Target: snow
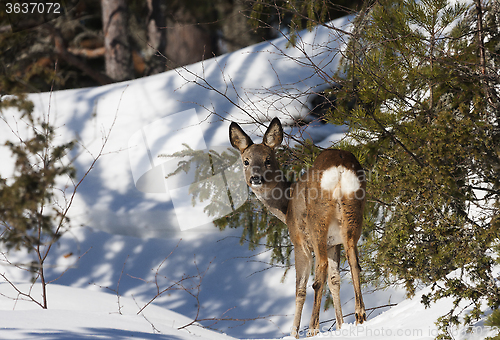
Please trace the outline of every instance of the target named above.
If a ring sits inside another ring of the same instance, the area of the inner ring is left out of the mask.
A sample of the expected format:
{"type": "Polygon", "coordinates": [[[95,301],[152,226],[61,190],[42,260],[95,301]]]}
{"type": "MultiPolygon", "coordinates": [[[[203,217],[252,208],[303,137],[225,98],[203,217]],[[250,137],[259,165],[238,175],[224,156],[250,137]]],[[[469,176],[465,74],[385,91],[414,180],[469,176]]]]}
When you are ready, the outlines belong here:
{"type": "MultiPolygon", "coordinates": [[[[146,339],[192,339],[196,338],[209,339],[235,339],[231,337],[195,326],[188,331],[180,331],[176,329],[189,323],[193,320],[179,314],[153,305],[149,311],[150,315],[161,315],[161,318],[155,317],[146,317],[136,314],[136,300],[129,298],[119,298],[109,294],[59,285],[49,285],[48,295],[52,296],[50,309],[45,310],[32,308],[32,303],[21,301],[16,302],[6,299],[0,301],[0,316],[2,323],[0,330],[0,337],[4,339],[88,339],[92,338],[109,339],[127,339],[131,338],[146,339]],[[15,303],[15,310],[11,309],[15,303]]],[[[25,289],[29,288],[27,284],[21,284],[20,288],[25,289]]],[[[0,285],[1,292],[5,292],[5,285],[0,285]]],[[[34,286],[34,295],[38,295],[37,286],[34,286]]]]}
{"type": "MultiPolygon", "coordinates": [[[[295,289],[293,268],[283,279],[284,268],[268,265],[270,254],[262,245],[250,252],[247,242],[240,246],[241,229],[218,231],[208,219],[203,219],[182,202],[185,178],[167,182],[164,178],[178,163],[158,156],[182,150],[184,143],[197,150],[229,146],[228,135],[229,122],[253,123],[248,112],[268,120],[278,115],[284,123],[305,113],[308,99],[302,92],[326,88],[325,82],[316,69],[308,67],[303,52],[307,52],[325,75],[335,72],[345,38],[323,26],[309,32],[301,33],[297,48],[285,49],[286,39],[282,38],[151,77],[101,87],[60,91],[31,95],[38,116],[43,116],[58,127],[58,141],[67,141],[76,137],[80,146],[72,155],[80,178],[103,149],[103,155],[80,187],[70,212],[73,227],[54,245],[47,260],[48,310],[43,310],[33,302],[23,301],[7,282],[0,282],[0,338],[11,339],[198,339],[288,338],[293,317],[295,289]],[[179,330],[194,320],[199,312],[198,322],[209,329],[194,325],[179,330]],[[163,293],[142,311],[143,306],[165,288],[163,293]]],[[[405,300],[403,291],[397,288],[371,292],[369,287],[364,290],[365,306],[369,308],[400,302],[396,307],[379,309],[370,313],[366,324],[355,326],[353,316],[347,316],[342,331],[328,331],[335,313],[331,309],[321,314],[322,326],[329,326],[318,337],[341,339],[354,338],[358,339],[389,338],[432,339],[437,335],[434,321],[451,309],[451,301],[443,300],[426,310],[420,302],[421,292],[411,299],[405,300]]],[[[310,137],[317,144],[327,146],[343,137],[344,128],[315,124],[305,130],[285,128],[287,132],[310,137]]],[[[0,143],[27,133],[25,124],[11,109],[0,123],[0,143]]],[[[40,299],[39,284],[30,285],[30,274],[3,262],[0,270],[23,291],[32,290],[32,296],[40,299]]],[[[346,314],[354,311],[353,290],[346,274],[340,288],[346,314]]],[[[302,320],[303,327],[308,324],[312,306],[312,290],[310,282],[302,320]]],[[[12,263],[27,263],[33,255],[11,251],[6,255],[12,263]]],[[[262,127],[255,124],[242,124],[252,138],[263,135],[262,127]]],[[[3,178],[12,175],[12,162],[2,161],[0,168],[3,178]]],[[[335,26],[348,30],[351,17],[334,21],[335,26]]],[[[8,160],[10,156],[5,147],[0,147],[1,159],[8,160]]]]}

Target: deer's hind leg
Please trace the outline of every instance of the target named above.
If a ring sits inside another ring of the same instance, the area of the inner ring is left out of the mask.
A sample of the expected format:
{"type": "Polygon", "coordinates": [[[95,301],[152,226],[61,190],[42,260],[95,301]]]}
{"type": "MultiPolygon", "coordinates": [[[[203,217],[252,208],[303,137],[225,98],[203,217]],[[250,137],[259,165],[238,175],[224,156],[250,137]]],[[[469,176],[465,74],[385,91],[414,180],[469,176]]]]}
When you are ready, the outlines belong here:
{"type": "Polygon", "coordinates": [[[343,198],[342,205],[342,214],[343,218],[342,223],[342,227],[345,233],[344,240],[344,246],[347,259],[350,267],[355,296],[355,308],[356,324],[362,324],[366,319],[366,313],[361,290],[361,283],[360,276],[361,268],[359,262],[357,243],[361,235],[363,217],[362,213],[363,209],[363,201],[343,198]]]}
{"type": "Polygon", "coordinates": [[[346,252],[347,258],[350,266],[352,279],[355,295],[355,308],[356,324],[362,324],[366,319],[366,314],[365,307],[362,296],[360,275],[361,269],[359,263],[357,246],[356,244],[352,244],[346,248],[346,252]]]}
{"type": "Polygon", "coordinates": [[[313,286],[314,292],[314,301],[312,315],[310,322],[308,336],[314,336],[319,333],[319,317],[324,287],[328,272],[328,260],[326,240],[326,234],[327,230],[322,228],[315,237],[316,241],[313,245],[315,256],[315,274],[313,286]]]}
{"type": "Polygon", "coordinates": [[[341,281],[340,270],[340,257],[341,245],[339,244],[333,246],[328,249],[328,278],[327,282],[332,296],[333,301],[333,305],[335,310],[337,329],[340,329],[343,323],[343,317],[341,305],[340,294],[340,285],[341,281]]]}

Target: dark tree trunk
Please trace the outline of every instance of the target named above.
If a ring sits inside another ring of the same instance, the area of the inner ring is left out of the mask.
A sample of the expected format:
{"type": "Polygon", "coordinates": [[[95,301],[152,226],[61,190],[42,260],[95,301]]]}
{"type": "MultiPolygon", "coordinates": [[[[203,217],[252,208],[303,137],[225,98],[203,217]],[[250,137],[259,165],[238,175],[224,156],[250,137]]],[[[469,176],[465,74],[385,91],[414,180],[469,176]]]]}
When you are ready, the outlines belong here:
{"type": "Polygon", "coordinates": [[[132,78],[133,72],[131,50],[128,31],[127,6],[125,0],[101,0],[103,20],[103,27],[105,51],[105,56],[106,74],[115,81],[127,80],[132,78]]]}
{"type": "Polygon", "coordinates": [[[221,27],[222,38],[221,45],[221,53],[233,52],[250,45],[261,42],[265,39],[255,34],[244,13],[249,11],[249,6],[248,1],[240,0],[236,0],[229,2],[222,1],[217,5],[220,13],[222,13],[222,19],[219,24],[221,27]]]}
{"type": "Polygon", "coordinates": [[[169,62],[169,68],[173,68],[190,64],[213,57],[216,50],[214,46],[215,40],[207,28],[197,23],[194,17],[188,12],[182,9],[175,11],[174,20],[168,20],[167,39],[167,50],[166,55],[169,62]]]}
{"type": "Polygon", "coordinates": [[[147,0],[148,13],[147,22],[147,29],[148,49],[153,49],[149,61],[149,69],[148,74],[156,74],[164,71],[166,62],[164,58],[166,50],[167,41],[166,20],[162,9],[160,6],[160,0],[147,0]]]}

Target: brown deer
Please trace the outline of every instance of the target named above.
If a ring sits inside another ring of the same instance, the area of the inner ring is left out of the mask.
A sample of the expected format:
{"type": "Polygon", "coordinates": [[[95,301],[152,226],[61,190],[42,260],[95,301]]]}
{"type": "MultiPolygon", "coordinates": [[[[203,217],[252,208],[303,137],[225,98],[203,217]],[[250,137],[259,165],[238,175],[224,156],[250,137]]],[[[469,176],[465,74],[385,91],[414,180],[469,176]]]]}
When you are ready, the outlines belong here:
{"type": "Polygon", "coordinates": [[[291,240],[294,246],[296,277],[296,305],[292,331],[292,335],[299,339],[299,329],[302,311],[306,295],[306,287],[313,260],[312,252],[315,254],[315,276],[313,287],[315,292],[313,310],[308,335],[316,335],[319,331],[319,315],[324,284],[326,280],[332,295],[338,329],[343,325],[343,318],[339,293],[341,279],[339,270],[341,245],[343,244],[351,271],[355,295],[355,306],[356,324],[362,323],[367,319],[360,284],[360,267],[358,257],[357,242],[361,236],[366,183],[363,169],[353,154],[347,151],[328,149],[321,152],[311,167],[292,184],[287,181],[276,158],[275,148],[281,144],[283,139],[283,130],[279,119],[274,118],[266,131],[261,144],[254,144],[249,136],[235,122],[231,123],[229,131],[231,145],[240,151],[244,167],[244,174],[247,183],[260,201],[278,218],[287,225],[291,240]]]}

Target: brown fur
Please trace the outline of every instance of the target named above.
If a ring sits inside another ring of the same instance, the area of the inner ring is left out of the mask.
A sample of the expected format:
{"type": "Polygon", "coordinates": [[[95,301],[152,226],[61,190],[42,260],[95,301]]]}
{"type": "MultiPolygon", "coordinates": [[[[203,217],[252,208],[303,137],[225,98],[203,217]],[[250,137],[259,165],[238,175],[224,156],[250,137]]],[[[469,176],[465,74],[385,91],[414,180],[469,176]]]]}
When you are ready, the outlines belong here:
{"type": "Polygon", "coordinates": [[[288,183],[281,172],[274,150],[283,141],[283,130],[280,122],[276,117],[271,123],[264,136],[262,144],[254,144],[245,132],[234,122],[230,127],[230,140],[232,145],[241,151],[246,181],[256,195],[270,211],[287,225],[290,237],[294,245],[296,276],[296,308],[292,332],[298,339],[301,315],[306,295],[306,286],[315,253],[315,279],[313,285],[315,293],[313,309],[308,335],[316,335],[319,331],[319,316],[324,284],[326,280],[332,294],[338,328],[342,327],[343,319],[339,294],[340,288],[340,248],[343,243],[351,270],[355,296],[355,305],[356,323],[363,323],[366,319],[365,309],[362,297],[359,277],[361,269],[359,265],[357,243],[361,235],[366,184],[363,169],[352,153],[340,150],[324,150],[317,158],[310,169],[300,177],[298,181],[292,184],[288,183]],[[353,171],[359,180],[359,189],[349,194],[335,195],[321,187],[321,178],[326,170],[340,165],[348,171],[353,171]]]}

